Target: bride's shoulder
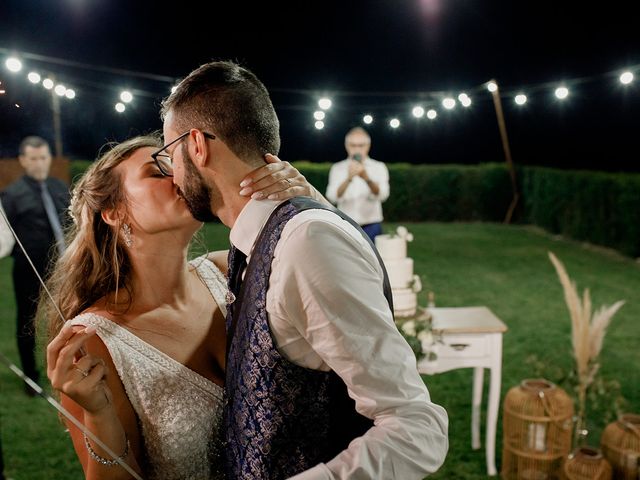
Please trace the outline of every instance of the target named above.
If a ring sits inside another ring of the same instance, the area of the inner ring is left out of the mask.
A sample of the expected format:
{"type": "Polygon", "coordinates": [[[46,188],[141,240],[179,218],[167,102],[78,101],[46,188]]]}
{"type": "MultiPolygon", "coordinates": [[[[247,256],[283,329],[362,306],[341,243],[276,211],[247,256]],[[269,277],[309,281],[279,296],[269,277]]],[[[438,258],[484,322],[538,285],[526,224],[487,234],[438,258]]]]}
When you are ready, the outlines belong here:
{"type": "Polygon", "coordinates": [[[226,277],[228,272],[228,266],[227,262],[228,250],[222,251],[216,251],[210,252],[202,256],[195,259],[190,262],[193,265],[197,267],[203,264],[209,267],[219,271],[222,275],[226,277]]]}
{"type": "Polygon", "coordinates": [[[109,320],[114,322],[113,313],[113,308],[110,308],[105,298],[103,297],[87,308],[80,313],[76,318],[85,317],[97,317],[109,320]]]}
{"type": "Polygon", "coordinates": [[[108,308],[103,298],[92,305],[88,307],[76,316],[68,321],[69,324],[77,326],[92,326],[101,327],[109,329],[114,325],[118,323],[114,317],[113,313],[113,309],[108,308]]]}
{"type": "Polygon", "coordinates": [[[82,327],[96,327],[97,334],[89,337],[85,343],[85,349],[87,353],[100,356],[106,360],[108,364],[112,363],[111,355],[102,337],[103,335],[113,331],[118,326],[111,320],[109,312],[96,306],[91,306],[67,322],[69,324],[75,327],[78,327],[78,331],[81,331],[82,327]]]}

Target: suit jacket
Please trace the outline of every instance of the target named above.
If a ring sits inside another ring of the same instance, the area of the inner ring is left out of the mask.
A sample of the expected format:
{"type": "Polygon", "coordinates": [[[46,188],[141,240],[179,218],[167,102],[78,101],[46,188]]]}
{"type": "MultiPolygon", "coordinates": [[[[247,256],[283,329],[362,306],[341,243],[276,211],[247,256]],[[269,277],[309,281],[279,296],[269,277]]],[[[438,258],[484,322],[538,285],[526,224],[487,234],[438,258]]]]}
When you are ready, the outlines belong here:
{"type": "MultiPolygon", "coordinates": [[[[8,219],[28,254],[36,259],[46,257],[50,249],[55,243],[55,238],[46,213],[42,200],[39,183],[31,177],[24,175],[9,186],[0,194],[0,198],[8,219]]],[[[68,222],[67,210],[70,200],[69,189],[61,180],[49,177],[45,181],[55,206],[63,228],[68,222]]],[[[11,254],[17,259],[24,256],[16,243],[11,254]]]]}

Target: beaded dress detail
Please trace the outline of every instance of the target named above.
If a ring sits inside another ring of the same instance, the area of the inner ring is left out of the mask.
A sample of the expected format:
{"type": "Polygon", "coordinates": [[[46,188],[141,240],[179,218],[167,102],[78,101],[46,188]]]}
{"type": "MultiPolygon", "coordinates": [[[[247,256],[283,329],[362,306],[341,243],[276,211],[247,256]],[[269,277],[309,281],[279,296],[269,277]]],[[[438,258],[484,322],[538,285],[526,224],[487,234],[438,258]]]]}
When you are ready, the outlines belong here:
{"type": "MultiPolygon", "coordinates": [[[[85,313],[74,318],[71,324],[97,327],[97,334],[108,349],[131,404],[136,412],[144,441],[145,461],[145,478],[166,480],[181,479],[215,480],[224,478],[222,471],[222,440],[221,423],[223,403],[223,388],[185,366],[141,339],[126,329],[100,315],[85,313]]],[[[200,257],[190,262],[207,286],[223,314],[226,314],[225,296],[227,292],[227,280],[217,267],[206,258],[200,257]]]]}

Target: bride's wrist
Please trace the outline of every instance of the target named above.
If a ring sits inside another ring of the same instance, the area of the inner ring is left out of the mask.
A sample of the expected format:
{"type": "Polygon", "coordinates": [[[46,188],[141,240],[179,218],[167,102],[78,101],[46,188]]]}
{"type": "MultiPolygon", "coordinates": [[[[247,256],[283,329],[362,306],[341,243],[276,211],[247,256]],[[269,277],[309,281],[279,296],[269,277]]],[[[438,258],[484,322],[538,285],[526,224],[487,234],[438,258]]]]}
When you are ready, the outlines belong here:
{"type": "Polygon", "coordinates": [[[84,417],[85,423],[91,423],[95,425],[105,424],[113,424],[114,419],[118,419],[117,413],[113,405],[110,404],[96,411],[89,411],[85,410],[84,417]]]}

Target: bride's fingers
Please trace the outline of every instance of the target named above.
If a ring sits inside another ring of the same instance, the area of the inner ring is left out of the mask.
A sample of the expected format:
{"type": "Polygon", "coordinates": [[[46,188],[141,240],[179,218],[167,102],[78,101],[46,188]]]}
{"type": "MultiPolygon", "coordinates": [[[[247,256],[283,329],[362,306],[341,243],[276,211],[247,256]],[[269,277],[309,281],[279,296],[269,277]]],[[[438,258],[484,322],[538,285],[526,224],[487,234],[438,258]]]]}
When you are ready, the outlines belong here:
{"type": "MultiPolygon", "coordinates": [[[[292,170],[296,175],[289,175],[279,172],[271,176],[265,178],[257,183],[252,187],[246,187],[252,189],[251,198],[264,198],[273,193],[287,190],[293,187],[297,187],[306,185],[306,179],[302,176],[298,174],[296,170],[292,170]]],[[[250,193],[245,192],[247,196],[250,193]]]]}
{"type": "Polygon", "coordinates": [[[286,168],[290,166],[289,162],[284,162],[274,155],[270,154],[264,156],[266,164],[250,172],[242,181],[240,185],[241,188],[247,187],[267,176],[286,168]]]}
{"type": "Polygon", "coordinates": [[[295,186],[284,190],[277,191],[268,195],[267,198],[269,200],[281,200],[290,198],[296,196],[310,196],[309,189],[305,186],[295,186]]]}
{"type": "Polygon", "coordinates": [[[75,334],[84,329],[82,326],[72,326],[64,326],[52,341],[48,345],[46,349],[47,369],[48,374],[55,368],[59,355],[60,351],[75,334]]]}
{"type": "Polygon", "coordinates": [[[91,369],[88,376],[86,378],[87,383],[93,385],[98,383],[103,380],[107,372],[106,365],[102,362],[97,362],[91,369]]]}
{"type": "Polygon", "coordinates": [[[78,373],[84,377],[88,377],[93,368],[97,365],[100,364],[104,365],[104,362],[101,358],[90,355],[84,356],[71,367],[73,376],[77,376],[78,373]]]}
{"type": "Polygon", "coordinates": [[[276,180],[291,175],[287,172],[287,168],[291,165],[287,162],[278,162],[280,163],[267,164],[249,173],[240,184],[241,191],[241,195],[245,195],[272,183],[274,182],[268,180],[275,177],[276,180]]]}
{"type": "Polygon", "coordinates": [[[95,327],[89,326],[81,332],[74,335],[63,347],[58,350],[58,355],[55,361],[55,366],[51,371],[50,379],[53,387],[55,388],[59,388],[64,380],[64,378],[71,367],[76,361],[76,356],[81,349],[88,338],[93,335],[96,331],[95,327]]]}
{"type": "Polygon", "coordinates": [[[272,164],[282,162],[282,161],[278,156],[268,153],[269,154],[265,154],[265,160],[270,164],[272,164]]]}

